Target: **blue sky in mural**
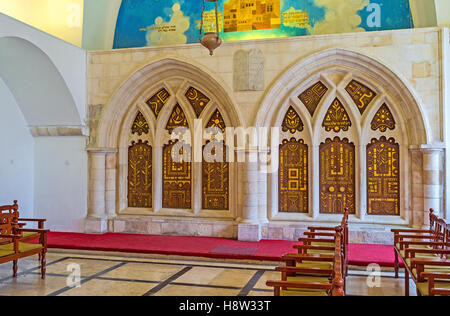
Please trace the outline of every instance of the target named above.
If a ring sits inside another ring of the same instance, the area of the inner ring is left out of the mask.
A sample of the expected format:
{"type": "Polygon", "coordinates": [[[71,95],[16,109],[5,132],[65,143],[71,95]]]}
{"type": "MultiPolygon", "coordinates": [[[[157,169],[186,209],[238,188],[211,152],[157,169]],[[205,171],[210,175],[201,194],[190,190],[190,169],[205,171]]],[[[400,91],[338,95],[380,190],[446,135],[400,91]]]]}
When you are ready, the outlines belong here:
{"type": "MultiPolygon", "coordinates": [[[[372,31],[409,28],[413,27],[412,18],[408,0],[353,0],[349,1],[335,0],[271,0],[280,2],[281,14],[288,12],[300,13],[304,10],[310,16],[308,25],[289,24],[283,22],[278,26],[272,28],[246,31],[221,32],[221,37],[226,41],[249,39],[268,38],[351,32],[372,31]],[[373,14],[379,11],[379,15],[373,14]]],[[[198,22],[200,18],[202,4],[201,0],[123,0],[119,13],[115,33],[114,48],[121,48],[166,45],[189,43],[197,43],[199,36],[198,22]]],[[[224,2],[236,0],[219,0],[219,11],[223,11],[224,2]]],[[[206,11],[213,9],[213,4],[207,4],[206,11]]]]}

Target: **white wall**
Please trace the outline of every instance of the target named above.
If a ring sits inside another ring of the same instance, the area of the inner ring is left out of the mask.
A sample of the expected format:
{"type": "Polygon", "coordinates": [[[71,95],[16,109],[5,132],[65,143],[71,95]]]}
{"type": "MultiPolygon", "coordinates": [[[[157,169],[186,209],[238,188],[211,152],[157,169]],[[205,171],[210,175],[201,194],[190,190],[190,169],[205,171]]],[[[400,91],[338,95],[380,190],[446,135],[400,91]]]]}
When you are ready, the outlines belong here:
{"type": "Polygon", "coordinates": [[[0,205],[12,204],[13,200],[18,200],[20,208],[21,217],[33,217],[33,170],[34,140],[31,135],[24,117],[17,104],[14,97],[0,77],[0,181],[0,205]]]}
{"type": "Polygon", "coordinates": [[[48,57],[54,65],[62,77],[74,100],[79,116],[81,122],[84,122],[86,115],[86,52],[82,49],[34,28],[1,13],[0,14],[0,38],[5,37],[17,37],[28,41],[43,51],[48,57]]]}
{"type": "Polygon", "coordinates": [[[35,190],[34,201],[35,210],[34,215],[38,218],[46,218],[50,229],[56,231],[82,231],[82,220],[86,217],[87,205],[87,154],[85,150],[86,142],[85,137],[35,137],[35,159],[34,186],[35,190]]]}

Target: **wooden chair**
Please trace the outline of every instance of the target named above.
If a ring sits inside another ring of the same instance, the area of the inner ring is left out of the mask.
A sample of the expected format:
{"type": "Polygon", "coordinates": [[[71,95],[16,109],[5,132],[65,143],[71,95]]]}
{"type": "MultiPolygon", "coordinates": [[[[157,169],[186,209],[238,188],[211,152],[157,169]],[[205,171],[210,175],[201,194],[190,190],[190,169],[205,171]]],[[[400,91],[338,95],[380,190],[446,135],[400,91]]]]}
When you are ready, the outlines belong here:
{"type": "MultiPolygon", "coordinates": [[[[294,248],[297,249],[299,254],[320,254],[326,256],[332,256],[336,247],[334,238],[336,227],[308,227],[308,232],[304,232],[306,237],[298,238],[302,245],[295,245],[294,248]]],[[[344,244],[343,248],[344,254],[344,260],[343,264],[345,269],[344,271],[346,276],[348,275],[348,221],[349,214],[348,209],[346,209],[340,226],[343,232],[343,240],[344,244]]],[[[331,268],[332,262],[327,262],[313,263],[309,261],[296,262],[288,261],[289,255],[284,257],[286,260],[286,264],[291,266],[295,265],[298,267],[304,267],[306,268],[312,266],[323,268],[331,268]]]]}
{"type": "MultiPolygon", "coordinates": [[[[450,236],[449,225],[442,219],[434,215],[434,211],[430,210],[430,221],[431,225],[429,230],[394,230],[395,248],[396,257],[401,257],[405,266],[405,295],[409,296],[409,289],[410,277],[416,283],[418,295],[435,295],[436,291],[433,290],[437,273],[441,276],[450,272],[450,266],[446,260],[450,253],[449,247],[450,241],[450,236]]],[[[439,280],[443,279],[445,284],[445,277],[437,279],[439,280]]]]}
{"type": "MultiPolygon", "coordinates": [[[[25,229],[23,224],[19,224],[19,214],[17,201],[12,205],[0,206],[0,264],[13,261],[13,277],[17,277],[18,265],[18,260],[27,257],[38,254],[40,257],[42,279],[45,279],[46,269],[47,237],[48,230],[42,229],[25,229]],[[26,243],[32,240],[38,240],[38,244],[26,243]]],[[[38,220],[39,225],[43,225],[44,220],[38,220]]]]}
{"type": "MultiPolygon", "coordinates": [[[[430,229],[426,230],[408,229],[394,229],[390,230],[394,233],[394,244],[395,266],[395,278],[399,278],[399,258],[402,257],[401,253],[403,249],[403,245],[400,243],[407,239],[416,238],[420,238],[431,241],[437,236],[439,228],[438,224],[439,217],[434,214],[434,210],[430,208],[429,217],[430,225],[430,229]]],[[[420,242],[415,244],[416,248],[427,248],[428,244],[421,245],[420,242]]]]}
{"type": "Polygon", "coordinates": [[[274,287],[274,296],[345,296],[345,268],[344,263],[345,259],[344,250],[344,236],[342,227],[336,227],[334,238],[335,245],[334,254],[330,256],[318,254],[303,254],[293,255],[289,260],[311,261],[316,263],[332,261],[332,269],[321,268],[319,267],[301,268],[288,266],[284,267],[279,267],[275,270],[282,273],[282,281],[268,281],[266,286],[274,287]]]}

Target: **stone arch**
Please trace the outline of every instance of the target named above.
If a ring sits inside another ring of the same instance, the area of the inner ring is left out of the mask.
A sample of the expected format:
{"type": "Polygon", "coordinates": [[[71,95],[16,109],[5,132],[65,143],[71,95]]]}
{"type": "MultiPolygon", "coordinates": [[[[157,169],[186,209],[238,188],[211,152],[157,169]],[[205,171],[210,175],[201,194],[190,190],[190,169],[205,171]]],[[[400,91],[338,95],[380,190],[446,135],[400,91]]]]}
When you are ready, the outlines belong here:
{"type": "Polygon", "coordinates": [[[206,68],[177,58],[165,58],[151,63],[145,66],[130,76],[116,91],[107,104],[103,115],[101,119],[97,140],[97,147],[104,148],[116,148],[119,136],[121,123],[126,112],[129,106],[135,102],[146,88],[172,77],[180,77],[195,82],[199,85],[214,93],[214,97],[219,100],[221,105],[227,112],[234,126],[243,126],[244,120],[234,101],[231,97],[226,84],[212,75],[206,68]]]}
{"type": "Polygon", "coordinates": [[[15,97],[18,105],[23,113],[33,135],[38,136],[47,134],[54,135],[83,135],[83,120],[77,108],[74,98],[67,85],[65,80],[56,66],[47,54],[36,45],[24,39],[17,37],[0,37],[0,75],[15,97]],[[22,74],[17,77],[17,73],[22,74]]]}
{"type": "Polygon", "coordinates": [[[403,78],[393,72],[387,67],[378,61],[363,54],[345,49],[336,48],[323,51],[312,55],[292,65],[272,86],[265,95],[258,112],[255,122],[256,126],[270,126],[276,110],[285,99],[293,94],[306,81],[315,76],[319,77],[322,72],[332,69],[338,69],[364,77],[370,77],[372,81],[383,87],[393,100],[398,112],[404,117],[404,121],[408,122],[407,130],[409,145],[416,145],[427,144],[431,142],[431,136],[429,133],[429,123],[426,118],[420,104],[419,99],[403,78]]]}

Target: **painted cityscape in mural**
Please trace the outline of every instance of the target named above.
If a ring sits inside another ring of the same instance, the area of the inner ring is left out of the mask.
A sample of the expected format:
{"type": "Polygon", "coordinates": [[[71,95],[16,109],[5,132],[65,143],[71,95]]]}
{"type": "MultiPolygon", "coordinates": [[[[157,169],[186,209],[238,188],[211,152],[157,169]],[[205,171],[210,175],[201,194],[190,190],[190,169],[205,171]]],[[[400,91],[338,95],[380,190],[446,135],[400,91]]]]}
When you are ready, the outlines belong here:
{"type": "MultiPolygon", "coordinates": [[[[312,35],[414,28],[410,7],[409,0],[252,0],[218,0],[219,22],[219,30],[224,41],[230,41],[312,35]]],[[[115,31],[114,48],[121,48],[199,43],[199,31],[201,23],[202,0],[123,0],[120,9],[115,31]]],[[[203,31],[216,31],[216,17],[214,13],[214,3],[205,2],[205,11],[203,19],[203,31]]]]}

